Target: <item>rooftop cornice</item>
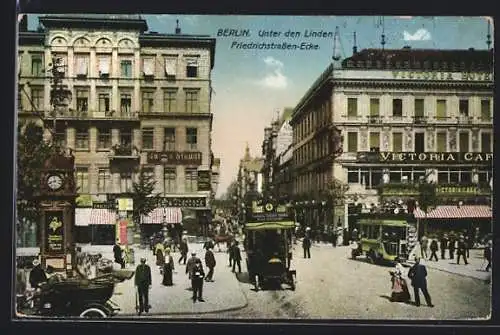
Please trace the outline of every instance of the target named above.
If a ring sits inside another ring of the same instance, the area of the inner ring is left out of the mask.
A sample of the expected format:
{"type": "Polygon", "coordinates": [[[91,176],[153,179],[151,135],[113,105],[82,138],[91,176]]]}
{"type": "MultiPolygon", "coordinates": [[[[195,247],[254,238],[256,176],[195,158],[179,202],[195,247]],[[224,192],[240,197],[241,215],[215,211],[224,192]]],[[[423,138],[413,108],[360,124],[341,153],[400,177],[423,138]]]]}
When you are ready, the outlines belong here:
{"type": "Polygon", "coordinates": [[[46,28],[77,28],[88,29],[92,28],[97,29],[101,28],[122,29],[139,30],[137,31],[143,32],[148,30],[148,28],[146,20],[137,18],[116,18],[118,17],[109,18],[101,17],[103,18],[81,16],[61,15],[60,16],[53,15],[49,16],[44,16],[39,18],[39,22],[46,28]]]}

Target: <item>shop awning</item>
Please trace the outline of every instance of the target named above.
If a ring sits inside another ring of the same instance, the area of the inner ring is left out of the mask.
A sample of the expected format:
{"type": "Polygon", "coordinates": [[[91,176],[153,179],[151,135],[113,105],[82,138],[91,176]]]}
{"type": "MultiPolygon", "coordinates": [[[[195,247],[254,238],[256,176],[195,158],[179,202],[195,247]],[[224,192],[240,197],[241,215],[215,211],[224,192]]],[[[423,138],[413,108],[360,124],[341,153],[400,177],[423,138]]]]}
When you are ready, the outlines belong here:
{"type": "Polygon", "coordinates": [[[105,209],[92,209],[91,211],[90,220],[89,224],[94,225],[112,225],[116,224],[116,212],[115,210],[105,209]]]}
{"type": "Polygon", "coordinates": [[[249,230],[253,230],[278,229],[288,229],[295,228],[295,222],[291,221],[278,221],[274,222],[270,221],[265,221],[267,222],[254,222],[246,223],[245,225],[245,229],[249,230]]]}
{"type": "Polygon", "coordinates": [[[90,222],[91,218],[91,216],[92,208],[76,208],[75,211],[75,226],[88,226],[90,222]]]}
{"type": "Polygon", "coordinates": [[[172,224],[180,223],[182,220],[182,213],[181,208],[173,207],[168,207],[164,208],[156,208],[148,215],[142,215],[142,224],[161,224],[165,223],[172,224]]]}
{"type": "Polygon", "coordinates": [[[481,205],[466,205],[458,206],[448,205],[450,206],[441,205],[430,211],[426,216],[424,212],[418,208],[414,212],[415,218],[420,219],[428,218],[429,219],[455,219],[478,218],[492,218],[492,211],[489,206],[481,205]]]}

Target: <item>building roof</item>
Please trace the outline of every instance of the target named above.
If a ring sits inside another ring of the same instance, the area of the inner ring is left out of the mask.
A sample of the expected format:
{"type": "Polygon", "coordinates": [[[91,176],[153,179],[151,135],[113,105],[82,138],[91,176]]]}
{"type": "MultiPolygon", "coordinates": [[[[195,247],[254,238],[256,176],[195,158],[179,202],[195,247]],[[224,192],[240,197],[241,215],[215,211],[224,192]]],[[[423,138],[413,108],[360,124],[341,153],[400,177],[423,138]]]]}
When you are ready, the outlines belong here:
{"type": "Polygon", "coordinates": [[[402,49],[364,49],[343,60],[341,68],[346,69],[356,68],[365,69],[388,69],[437,70],[448,71],[452,70],[455,64],[455,71],[460,71],[465,70],[473,72],[484,71],[492,71],[493,67],[493,50],[478,50],[472,49],[462,50],[413,49],[406,47],[402,49]]]}
{"type": "Polygon", "coordinates": [[[443,219],[480,218],[492,218],[492,212],[491,207],[484,205],[464,205],[460,206],[452,205],[441,205],[432,210],[426,215],[421,209],[417,208],[414,212],[415,218],[422,219],[443,219]]]}
{"type": "Polygon", "coordinates": [[[120,29],[136,29],[143,32],[148,30],[147,22],[139,15],[115,15],[93,14],[69,14],[65,15],[59,14],[54,15],[46,15],[39,18],[39,22],[46,28],[68,28],[97,29],[101,28],[120,29]]]}

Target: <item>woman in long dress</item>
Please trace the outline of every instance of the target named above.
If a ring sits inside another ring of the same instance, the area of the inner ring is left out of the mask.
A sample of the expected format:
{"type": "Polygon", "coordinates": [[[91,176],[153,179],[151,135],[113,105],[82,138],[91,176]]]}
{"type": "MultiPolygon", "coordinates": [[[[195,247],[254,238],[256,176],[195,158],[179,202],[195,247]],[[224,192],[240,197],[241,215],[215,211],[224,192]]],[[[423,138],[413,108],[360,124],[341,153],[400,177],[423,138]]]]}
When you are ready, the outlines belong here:
{"type": "Polygon", "coordinates": [[[170,254],[170,249],[168,248],[166,249],[165,250],[165,261],[163,267],[163,279],[162,284],[166,286],[173,286],[172,275],[174,268],[174,263],[173,258],[170,254]]]}
{"type": "Polygon", "coordinates": [[[408,302],[410,299],[410,295],[407,284],[403,274],[404,272],[404,268],[397,259],[396,264],[394,269],[390,271],[391,276],[392,290],[391,297],[391,301],[398,302],[408,302]]]}
{"type": "Polygon", "coordinates": [[[158,243],[155,247],[156,263],[156,265],[160,267],[160,270],[163,266],[165,261],[164,252],[164,247],[162,243],[158,243]]]}

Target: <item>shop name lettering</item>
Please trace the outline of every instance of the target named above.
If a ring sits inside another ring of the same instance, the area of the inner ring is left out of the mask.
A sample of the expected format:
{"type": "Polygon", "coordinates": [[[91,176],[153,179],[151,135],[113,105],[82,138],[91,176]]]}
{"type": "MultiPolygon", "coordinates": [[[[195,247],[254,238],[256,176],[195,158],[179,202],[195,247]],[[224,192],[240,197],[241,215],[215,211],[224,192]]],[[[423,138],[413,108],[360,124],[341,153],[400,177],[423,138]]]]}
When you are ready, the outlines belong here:
{"type": "Polygon", "coordinates": [[[473,194],[478,193],[483,190],[481,190],[476,187],[471,187],[473,186],[467,187],[461,187],[451,186],[449,187],[437,187],[436,190],[439,193],[464,193],[473,194]]]}
{"type": "Polygon", "coordinates": [[[465,153],[403,153],[381,152],[379,156],[380,161],[384,162],[405,161],[418,161],[427,162],[431,161],[442,162],[484,162],[493,160],[493,153],[473,153],[469,152],[465,153]]]}
{"type": "Polygon", "coordinates": [[[185,162],[196,163],[201,163],[202,157],[202,152],[182,152],[168,151],[166,152],[148,152],[147,157],[148,161],[156,161],[166,163],[181,163],[185,162]]]}
{"type": "Polygon", "coordinates": [[[491,74],[486,72],[482,73],[466,72],[461,72],[459,77],[453,75],[453,72],[427,71],[393,71],[392,73],[394,79],[403,79],[426,80],[452,80],[475,81],[491,81],[491,74]]]}
{"type": "Polygon", "coordinates": [[[164,198],[160,200],[159,204],[164,207],[206,207],[206,198],[164,198]]]}

